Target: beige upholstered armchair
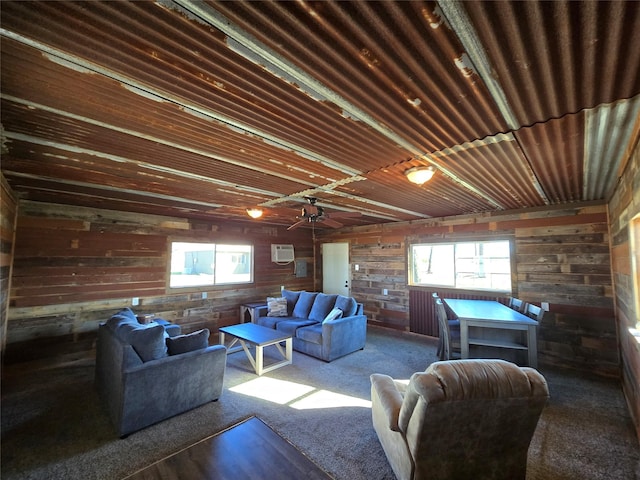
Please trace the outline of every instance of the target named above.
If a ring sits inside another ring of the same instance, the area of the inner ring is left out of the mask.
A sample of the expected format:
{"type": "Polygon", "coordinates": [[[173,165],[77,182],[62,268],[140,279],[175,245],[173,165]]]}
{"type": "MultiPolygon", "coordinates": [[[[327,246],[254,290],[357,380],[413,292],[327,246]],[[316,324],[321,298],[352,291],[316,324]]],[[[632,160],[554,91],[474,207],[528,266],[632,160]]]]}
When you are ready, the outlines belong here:
{"type": "Polygon", "coordinates": [[[539,418],[549,396],[547,384],[543,376],[532,368],[518,366],[504,360],[452,360],[432,363],[425,372],[415,373],[408,382],[397,381],[386,375],[371,374],[371,388],[373,425],[387,457],[398,479],[462,479],[466,480],[497,479],[511,480],[525,479],[528,448],[539,418]]]}

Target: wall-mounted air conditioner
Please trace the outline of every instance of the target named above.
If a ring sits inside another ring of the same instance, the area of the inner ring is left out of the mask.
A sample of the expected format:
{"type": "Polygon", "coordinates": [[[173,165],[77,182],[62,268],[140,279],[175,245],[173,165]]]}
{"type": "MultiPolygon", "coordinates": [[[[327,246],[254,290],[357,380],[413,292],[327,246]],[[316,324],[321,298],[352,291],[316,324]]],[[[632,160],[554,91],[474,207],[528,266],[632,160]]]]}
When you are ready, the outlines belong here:
{"type": "Polygon", "coordinates": [[[281,263],[289,262],[293,262],[295,258],[294,253],[294,249],[293,245],[289,244],[271,244],[271,258],[272,262],[281,263]]]}

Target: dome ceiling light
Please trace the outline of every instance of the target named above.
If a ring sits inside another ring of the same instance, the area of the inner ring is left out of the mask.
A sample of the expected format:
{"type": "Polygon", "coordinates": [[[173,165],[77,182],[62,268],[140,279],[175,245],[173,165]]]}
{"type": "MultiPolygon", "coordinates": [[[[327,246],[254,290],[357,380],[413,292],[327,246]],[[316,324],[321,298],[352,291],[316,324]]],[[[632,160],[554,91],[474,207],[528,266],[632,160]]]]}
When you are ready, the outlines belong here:
{"type": "Polygon", "coordinates": [[[432,178],[435,172],[434,167],[430,166],[427,167],[423,166],[417,166],[419,167],[414,167],[404,172],[405,175],[409,181],[418,185],[422,185],[428,181],[432,178]]]}
{"type": "Polygon", "coordinates": [[[261,217],[263,213],[262,209],[256,208],[251,208],[246,210],[247,213],[251,218],[256,219],[261,217]]]}

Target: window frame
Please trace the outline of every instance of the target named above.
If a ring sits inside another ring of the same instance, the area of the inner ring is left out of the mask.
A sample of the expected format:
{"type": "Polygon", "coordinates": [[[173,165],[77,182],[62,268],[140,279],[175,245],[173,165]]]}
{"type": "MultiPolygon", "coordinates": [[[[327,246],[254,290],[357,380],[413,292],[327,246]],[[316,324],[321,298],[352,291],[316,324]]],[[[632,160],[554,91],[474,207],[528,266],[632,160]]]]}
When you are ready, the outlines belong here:
{"type": "Polygon", "coordinates": [[[168,252],[166,282],[166,288],[167,292],[184,292],[186,293],[214,289],[221,287],[227,287],[231,285],[249,285],[255,283],[255,245],[252,243],[246,243],[223,241],[211,241],[176,238],[169,238],[167,250],[168,252]],[[210,246],[215,260],[217,252],[215,248],[218,246],[236,246],[250,249],[249,253],[250,257],[249,260],[250,264],[248,273],[249,277],[249,281],[217,281],[217,277],[215,269],[216,261],[213,262],[213,281],[210,283],[205,283],[194,285],[172,285],[172,280],[173,246],[175,243],[186,244],[191,244],[201,246],[210,246]]]}
{"type": "Polygon", "coordinates": [[[514,295],[517,290],[516,273],[516,265],[515,242],[513,236],[498,236],[500,237],[484,238],[444,239],[418,239],[413,241],[409,241],[407,247],[407,286],[412,287],[454,291],[469,291],[496,294],[502,296],[509,296],[514,295]],[[455,270],[454,273],[454,285],[447,285],[416,282],[414,278],[414,263],[412,255],[413,247],[420,245],[454,245],[454,249],[456,244],[481,243],[492,243],[495,242],[508,242],[509,248],[510,282],[509,283],[510,287],[508,290],[477,287],[461,286],[455,285],[455,270]]]}
{"type": "Polygon", "coordinates": [[[640,344],[640,213],[637,213],[629,222],[629,244],[631,264],[631,274],[632,294],[634,298],[634,303],[633,307],[635,311],[637,319],[634,330],[634,334],[640,344]]]}

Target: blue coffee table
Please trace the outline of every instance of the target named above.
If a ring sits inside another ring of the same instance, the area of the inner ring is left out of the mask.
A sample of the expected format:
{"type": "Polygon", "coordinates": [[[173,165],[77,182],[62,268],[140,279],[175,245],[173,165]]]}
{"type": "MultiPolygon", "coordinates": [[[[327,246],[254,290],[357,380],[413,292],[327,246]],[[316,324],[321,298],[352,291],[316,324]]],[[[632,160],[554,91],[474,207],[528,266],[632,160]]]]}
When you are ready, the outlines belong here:
{"type": "Polygon", "coordinates": [[[225,327],[219,328],[220,336],[220,344],[227,346],[227,354],[235,353],[243,349],[259,377],[262,374],[292,363],[292,335],[288,334],[252,323],[244,323],[225,327]],[[275,346],[284,359],[265,367],[264,362],[264,348],[272,345],[275,346]],[[225,335],[229,335],[232,339],[229,345],[225,345],[225,335]],[[256,352],[254,357],[251,352],[249,345],[255,345],[256,352]],[[232,348],[237,342],[241,343],[239,347],[232,348]],[[281,347],[281,342],[285,342],[285,348],[281,347]]]}

